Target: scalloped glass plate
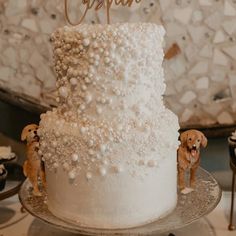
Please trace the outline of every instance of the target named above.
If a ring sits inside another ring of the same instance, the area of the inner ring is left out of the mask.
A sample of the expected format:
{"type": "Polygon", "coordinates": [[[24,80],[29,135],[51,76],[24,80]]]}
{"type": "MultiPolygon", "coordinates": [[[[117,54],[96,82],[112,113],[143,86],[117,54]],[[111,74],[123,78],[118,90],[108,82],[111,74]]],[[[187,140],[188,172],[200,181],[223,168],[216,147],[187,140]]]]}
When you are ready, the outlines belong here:
{"type": "Polygon", "coordinates": [[[32,188],[28,178],[23,184],[19,193],[19,198],[22,204],[27,211],[34,216],[51,225],[66,231],[68,231],[79,234],[88,235],[95,235],[99,234],[106,235],[116,234],[123,235],[153,235],[175,230],[186,226],[201,218],[211,212],[218,204],[221,198],[222,192],[217,182],[210,173],[199,167],[197,174],[197,178],[195,191],[185,195],[178,192],[178,202],[174,211],[164,218],[155,220],[151,223],[131,228],[123,229],[105,229],[91,228],[71,222],[67,222],[54,216],[48,209],[46,202],[46,195],[44,194],[40,197],[36,197],[32,195],[32,188]]]}

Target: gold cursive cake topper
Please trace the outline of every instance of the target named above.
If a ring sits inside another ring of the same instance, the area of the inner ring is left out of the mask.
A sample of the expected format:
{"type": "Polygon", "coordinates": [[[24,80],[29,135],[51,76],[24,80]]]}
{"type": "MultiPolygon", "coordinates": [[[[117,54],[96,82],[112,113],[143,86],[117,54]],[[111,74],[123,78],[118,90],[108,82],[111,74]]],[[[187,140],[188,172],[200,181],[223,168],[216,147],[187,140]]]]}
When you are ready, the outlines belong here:
{"type": "Polygon", "coordinates": [[[96,12],[97,11],[99,10],[103,7],[105,7],[106,11],[107,19],[107,23],[110,24],[110,9],[112,5],[127,7],[131,7],[134,2],[138,4],[139,3],[143,0],[82,0],[82,4],[85,6],[85,10],[80,19],[77,23],[73,23],[70,18],[69,15],[68,4],[68,0],[66,0],[64,1],[65,5],[65,15],[66,19],[70,25],[75,26],[81,23],[83,23],[82,22],[86,16],[86,15],[90,9],[94,8],[96,12]]]}

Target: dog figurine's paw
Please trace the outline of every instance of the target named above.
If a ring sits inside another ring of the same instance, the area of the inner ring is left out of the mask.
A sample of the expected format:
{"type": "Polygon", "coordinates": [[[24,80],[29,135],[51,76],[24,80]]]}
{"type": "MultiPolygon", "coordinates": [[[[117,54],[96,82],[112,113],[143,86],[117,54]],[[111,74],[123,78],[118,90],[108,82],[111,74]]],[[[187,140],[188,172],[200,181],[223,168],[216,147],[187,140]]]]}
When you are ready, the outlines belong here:
{"type": "Polygon", "coordinates": [[[39,197],[43,196],[41,195],[43,194],[39,191],[32,190],[34,191],[32,192],[34,196],[39,197]]]}
{"type": "Polygon", "coordinates": [[[178,186],[180,191],[182,191],[186,188],[185,185],[180,185],[178,186]]]}
{"type": "Polygon", "coordinates": [[[185,189],[181,190],[181,193],[185,195],[190,193],[194,191],[194,189],[192,188],[183,188],[185,189]]]}

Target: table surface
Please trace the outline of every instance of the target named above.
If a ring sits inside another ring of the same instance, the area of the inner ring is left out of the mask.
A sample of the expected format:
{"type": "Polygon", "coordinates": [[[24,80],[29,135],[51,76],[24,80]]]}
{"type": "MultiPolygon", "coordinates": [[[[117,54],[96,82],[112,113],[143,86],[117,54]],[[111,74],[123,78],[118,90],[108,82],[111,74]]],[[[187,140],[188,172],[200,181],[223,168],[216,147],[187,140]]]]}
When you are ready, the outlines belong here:
{"type": "MultiPolygon", "coordinates": [[[[21,207],[17,195],[8,199],[4,200],[0,202],[0,236],[35,236],[41,235],[50,236],[54,235],[61,236],[74,236],[76,235],[68,232],[64,232],[48,225],[35,218],[27,213],[23,213],[20,211],[21,207]]],[[[229,215],[231,196],[230,192],[223,192],[221,201],[215,210],[206,217],[199,222],[194,223],[191,225],[175,232],[177,236],[188,236],[190,231],[192,236],[196,235],[192,232],[196,232],[197,236],[199,232],[199,224],[206,226],[206,232],[210,229],[211,233],[206,233],[206,236],[212,235],[213,236],[236,236],[236,231],[230,232],[227,230],[229,215]]],[[[236,206],[235,208],[235,226],[236,224],[236,206]]],[[[205,236],[203,232],[200,236],[205,236]]]]}

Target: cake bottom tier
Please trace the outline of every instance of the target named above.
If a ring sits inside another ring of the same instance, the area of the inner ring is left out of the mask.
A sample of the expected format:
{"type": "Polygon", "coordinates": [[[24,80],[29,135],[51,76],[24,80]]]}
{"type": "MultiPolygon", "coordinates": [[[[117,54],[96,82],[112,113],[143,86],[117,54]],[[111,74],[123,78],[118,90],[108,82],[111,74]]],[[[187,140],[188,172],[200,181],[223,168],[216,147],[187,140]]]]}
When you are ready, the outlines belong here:
{"type": "Polygon", "coordinates": [[[140,177],[131,175],[127,172],[123,172],[118,175],[112,174],[105,178],[99,175],[89,180],[83,177],[83,174],[79,176],[71,183],[66,172],[60,166],[56,172],[50,170],[46,168],[47,182],[48,204],[49,209],[54,215],[67,221],[79,224],[87,227],[115,229],[116,228],[127,228],[145,224],[151,222],[168,214],[175,208],[177,201],[177,181],[176,156],[174,155],[171,157],[165,157],[159,164],[158,168],[150,169],[147,175],[140,177]]]}

